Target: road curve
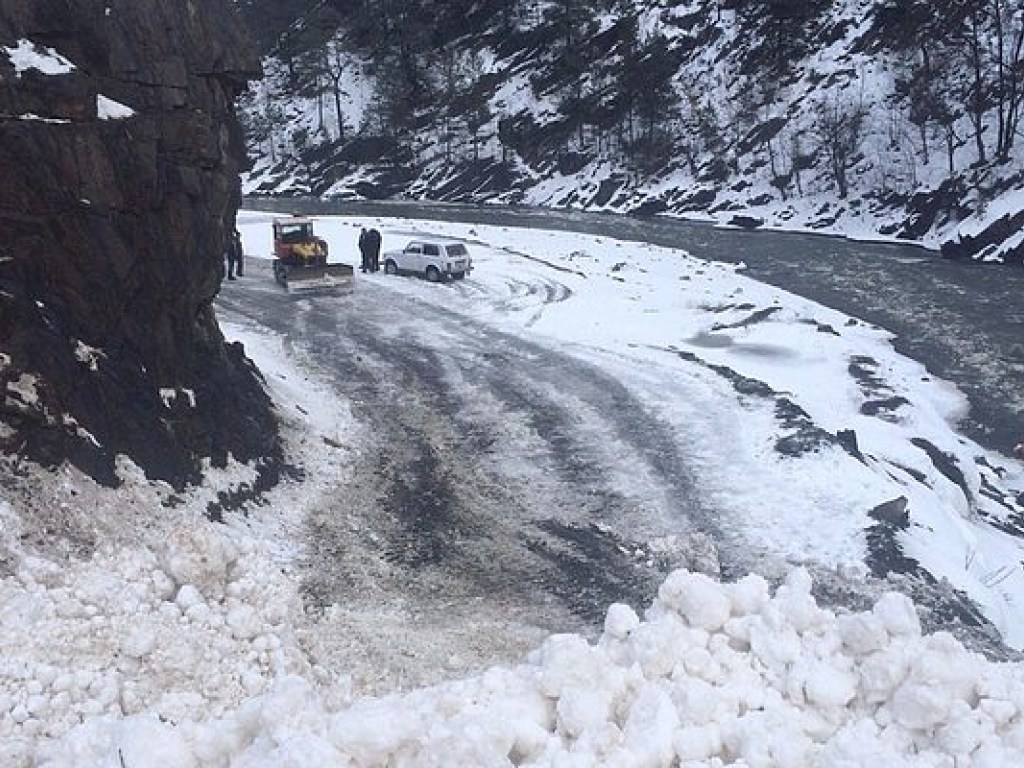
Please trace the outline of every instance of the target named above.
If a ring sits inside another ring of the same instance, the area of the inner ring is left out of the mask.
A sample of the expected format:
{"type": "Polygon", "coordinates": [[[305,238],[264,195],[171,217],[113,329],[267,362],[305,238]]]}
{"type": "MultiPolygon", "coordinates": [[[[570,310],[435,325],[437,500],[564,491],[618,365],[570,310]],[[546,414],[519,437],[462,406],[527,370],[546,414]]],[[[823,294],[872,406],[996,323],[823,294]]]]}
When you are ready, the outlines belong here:
{"type": "MultiPolygon", "coordinates": [[[[400,600],[421,616],[464,615],[478,610],[502,612],[546,631],[597,632],[609,604],[623,601],[642,611],[672,567],[718,568],[715,547],[702,544],[722,537],[714,517],[701,508],[673,427],[659,419],[612,375],[560,351],[482,325],[442,307],[389,291],[385,281],[360,280],[356,291],[344,297],[295,298],[276,288],[264,263],[250,265],[245,279],[225,286],[217,305],[223,318],[246,318],[283,336],[293,352],[318,371],[351,406],[365,436],[352,476],[340,483],[333,503],[311,513],[307,526],[304,595],[311,609],[363,600],[400,600]]],[[[515,291],[544,303],[564,300],[567,288],[545,281],[524,284],[515,291]]],[[[438,289],[473,293],[475,283],[470,279],[438,289]]]]}

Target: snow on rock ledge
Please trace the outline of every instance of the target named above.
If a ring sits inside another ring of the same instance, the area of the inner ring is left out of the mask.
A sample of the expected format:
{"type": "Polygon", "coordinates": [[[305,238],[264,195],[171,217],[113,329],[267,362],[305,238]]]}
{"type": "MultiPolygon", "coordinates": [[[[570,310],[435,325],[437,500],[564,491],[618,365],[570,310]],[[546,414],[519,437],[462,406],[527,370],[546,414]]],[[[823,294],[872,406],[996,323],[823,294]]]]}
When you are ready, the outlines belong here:
{"type": "Polygon", "coordinates": [[[570,635],[552,636],[515,669],[494,668],[479,677],[407,693],[332,705],[347,698],[313,682],[301,669],[283,670],[269,689],[230,712],[192,705],[161,723],[150,714],[124,717],[115,710],[87,720],[62,740],[40,743],[31,757],[34,765],[58,767],[84,765],[117,767],[120,755],[133,767],[265,766],[488,765],[742,766],[761,768],[792,766],[1007,766],[1024,764],[1024,665],[991,663],[968,651],[947,633],[922,636],[913,605],[903,595],[887,594],[869,612],[838,616],[815,605],[807,573],[796,570],[773,595],[759,576],[723,585],[697,574],[680,571],[670,575],[643,620],[625,605],[609,609],[604,633],[595,645],[570,635]]]}

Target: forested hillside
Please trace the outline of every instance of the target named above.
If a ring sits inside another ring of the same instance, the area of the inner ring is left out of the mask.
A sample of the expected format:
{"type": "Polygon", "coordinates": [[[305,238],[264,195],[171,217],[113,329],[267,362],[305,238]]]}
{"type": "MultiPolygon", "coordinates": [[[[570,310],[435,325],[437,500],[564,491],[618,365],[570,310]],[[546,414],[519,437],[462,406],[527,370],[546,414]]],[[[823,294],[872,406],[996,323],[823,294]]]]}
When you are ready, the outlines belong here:
{"type": "Polygon", "coordinates": [[[747,226],[785,226],[868,236],[892,236],[940,245],[951,255],[1021,262],[1018,228],[1024,223],[1019,126],[1024,89],[1024,3],[1019,0],[383,0],[247,0],[240,2],[264,50],[267,79],[249,92],[244,107],[253,166],[245,182],[249,193],[380,198],[398,196],[447,200],[515,203],[703,216],[747,226]]]}

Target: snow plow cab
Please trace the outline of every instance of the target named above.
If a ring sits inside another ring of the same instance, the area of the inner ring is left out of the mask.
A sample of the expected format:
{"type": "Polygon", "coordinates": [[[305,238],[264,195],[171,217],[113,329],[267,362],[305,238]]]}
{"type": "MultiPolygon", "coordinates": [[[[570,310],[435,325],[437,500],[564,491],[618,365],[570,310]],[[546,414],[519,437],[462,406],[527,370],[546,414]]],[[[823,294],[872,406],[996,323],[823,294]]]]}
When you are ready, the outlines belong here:
{"type": "Polygon", "coordinates": [[[329,250],[327,242],[314,234],[313,220],[298,216],[274,219],[273,224],[274,257],[273,268],[275,279],[290,291],[337,293],[351,289],[354,271],[352,266],[338,263],[330,265],[327,260],[329,250]]]}

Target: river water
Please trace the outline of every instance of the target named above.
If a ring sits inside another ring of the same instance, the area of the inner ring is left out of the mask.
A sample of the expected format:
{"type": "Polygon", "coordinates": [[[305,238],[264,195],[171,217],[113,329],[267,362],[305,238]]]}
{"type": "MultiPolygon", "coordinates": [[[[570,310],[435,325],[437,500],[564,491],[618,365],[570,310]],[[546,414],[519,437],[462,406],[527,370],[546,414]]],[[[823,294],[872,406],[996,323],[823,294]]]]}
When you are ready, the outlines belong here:
{"type": "Polygon", "coordinates": [[[246,209],[319,215],[416,218],[578,232],[679,248],[706,260],[746,264],[745,274],[891,331],[898,351],[924,364],[932,374],[954,383],[970,400],[970,413],[959,426],[961,432],[984,446],[1007,454],[1024,436],[1024,267],[953,262],[915,246],[862,242],[818,235],[721,228],[708,223],[659,217],[647,218],[530,208],[437,204],[401,201],[369,202],[246,198],[246,209]]]}

